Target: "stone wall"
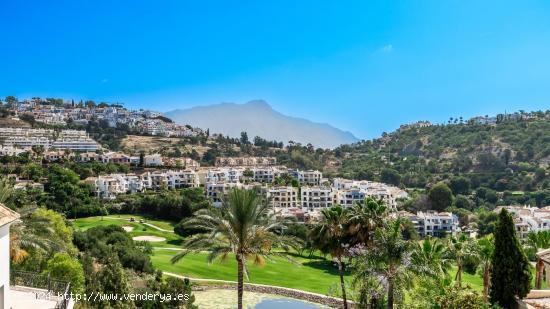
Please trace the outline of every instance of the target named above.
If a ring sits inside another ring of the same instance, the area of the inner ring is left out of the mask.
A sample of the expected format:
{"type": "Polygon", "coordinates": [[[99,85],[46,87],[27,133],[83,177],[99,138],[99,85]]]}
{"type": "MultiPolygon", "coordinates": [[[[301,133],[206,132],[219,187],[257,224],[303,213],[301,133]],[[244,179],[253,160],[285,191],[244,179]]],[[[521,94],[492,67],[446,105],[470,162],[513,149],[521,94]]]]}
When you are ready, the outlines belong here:
{"type": "MultiPolygon", "coordinates": [[[[343,308],[343,303],[341,299],[320,294],[313,293],[292,289],[280,287],[252,284],[244,284],[244,290],[246,291],[260,293],[280,295],[281,296],[307,301],[320,304],[334,308],[343,308]]],[[[223,284],[225,285],[204,285],[194,286],[194,290],[221,289],[228,289],[237,290],[237,285],[223,284]]],[[[348,308],[355,308],[354,303],[348,300],[348,308]]]]}

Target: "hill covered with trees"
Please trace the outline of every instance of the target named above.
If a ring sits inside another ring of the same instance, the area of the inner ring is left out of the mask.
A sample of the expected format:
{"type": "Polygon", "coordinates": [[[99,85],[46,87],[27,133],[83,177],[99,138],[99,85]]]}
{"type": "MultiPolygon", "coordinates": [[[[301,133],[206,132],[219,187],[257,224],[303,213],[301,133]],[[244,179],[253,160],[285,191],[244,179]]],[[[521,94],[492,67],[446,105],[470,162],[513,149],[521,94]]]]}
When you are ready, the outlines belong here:
{"type": "Polygon", "coordinates": [[[537,112],[508,115],[498,115],[494,123],[481,123],[472,121],[428,126],[408,126],[378,138],[340,147],[334,150],[335,155],[342,163],[336,175],[350,178],[378,180],[411,189],[428,189],[442,181],[448,185],[455,196],[461,195],[470,197],[471,202],[478,204],[498,204],[517,203],[541,206],[550,204],[550,182],[547,176],[550,163],[550,112],[537,112]]]}

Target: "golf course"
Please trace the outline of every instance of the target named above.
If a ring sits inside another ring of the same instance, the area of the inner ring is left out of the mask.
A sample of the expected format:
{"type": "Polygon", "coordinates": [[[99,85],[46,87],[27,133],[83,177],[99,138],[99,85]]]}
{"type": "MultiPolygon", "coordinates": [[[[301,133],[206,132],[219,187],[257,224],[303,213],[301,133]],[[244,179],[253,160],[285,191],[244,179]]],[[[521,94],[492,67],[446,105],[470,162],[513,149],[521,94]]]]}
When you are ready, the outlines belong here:
{"type": "MultiPolygon", "coordinates": [[[[224,261],[217,261],[211,264],[207,263],[207,253],[191,253],[173,265],[170,260],[181,248],[184,239],[173,232],[174,222],[165,221],[136,215],[110,215],[102,217],[92,217],[77,219],[72,221],[75,230],[85,230],[95,226],[118,225],[122,227],[133,237],[151,237],[158,241],[150,242],[154,249],[151,259],[155,267],[165,272],[186,276],[190,278],[235,281],[237,277],[237,264],[234,257],[230,256],[224,261]]],[[[279,286],[323,294],[330,294],[330,291],[338,291],[339,279],[336,268],[332,265],[329,256],[325,257],[315,254],[311,257],[294,253],[289,255],[287,259],[280,257],[274,257],[266,261],[265,265],[259,266],[248,262],[249,276],[249,282],[254,283],[279,286]]],[[[463,283],[469,285],[476,290],[482,291],[482,278],[478,275],[463,273],[463,283]]],[[[455,266],[450,271],[451,276],[457,271],[455,266]]],[[[347,275],[346,280],[351,284],[351,277],[347,275]]]]}

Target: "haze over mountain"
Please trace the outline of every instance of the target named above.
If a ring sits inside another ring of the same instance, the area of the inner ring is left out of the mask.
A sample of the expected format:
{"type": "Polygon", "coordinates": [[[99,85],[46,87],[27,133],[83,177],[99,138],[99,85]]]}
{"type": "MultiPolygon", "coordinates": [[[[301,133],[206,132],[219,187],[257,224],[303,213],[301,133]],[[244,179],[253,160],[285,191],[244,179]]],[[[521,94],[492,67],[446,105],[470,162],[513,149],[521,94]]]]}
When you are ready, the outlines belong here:
{"type": "Polygon", "coordinates": [[[256,135],[268,140],[284,141],[285,145],[289,141],[299,142],[303,144],[312,143],[315,147],[332,148],[342,144],[352,143],[359,140],[350,132],[341,130],[328,124],[317,123],[301,118],[284,115],[276,111],[266,102],[262,100],[255,100],[244,104],[226,103],[217,104],[167,112],[165,115],[180,124],[188,124],[205,129],[209,128],[211,133],[220,133],[233,137],[239,137],[242,131],[247,132],[251,141],[256,135]]]}

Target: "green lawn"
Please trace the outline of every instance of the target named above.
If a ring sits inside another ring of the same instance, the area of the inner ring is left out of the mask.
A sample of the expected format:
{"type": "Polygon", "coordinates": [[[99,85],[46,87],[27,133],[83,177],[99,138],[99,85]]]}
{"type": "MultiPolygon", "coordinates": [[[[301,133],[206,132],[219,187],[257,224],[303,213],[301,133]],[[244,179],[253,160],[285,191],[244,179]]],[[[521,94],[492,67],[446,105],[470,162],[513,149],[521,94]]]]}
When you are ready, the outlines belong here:
{"type": "MultiPolygon", "coordinates": [[[[290,262],[283,258],[274,257],[272,261],[268,260],[264,266],[256,266],[249,263],[250,280],[249,282],[293,288],[299,289],[322,294],[327,294],[331,286],[336,286],[340,283],[336,268],[331,265],[331,262],[321,257],[315,257],[311,259],[298,256],[293,256],[294,263],[290,262]]],[[[215,262],[209,265],[206,260],[207,253],[195,254],[191,254],[185,257],[176,264],[171,264],[170,260],[177,252],[164,249],[156,249],[151,259],[156,267],[164,271],[199,278],[215,279],[236,281],[237,277],[237,265],[234,256],[229,257],[225,262],[215,262]]],[[[345,277],[349,280],[349,275],[345,277]]]]}
{"type": "Polygon", "coordinates": [[[128,233],[133,237],[138,236],[155,236],[164,238],[167,240],[160,242],[152,242],[151,244],[155,247],[180,247],[183,241],[183,238],[172,232],[161,231],[146,225],[138,222],[140,219],[144,219],[145,223],[149,223],[164,229],[173,231],[173,223],[157,220],[153,220],[142,216],[132,215],[122,215],[118,216],[114,215],[113,216],[97,217],[80,218],[72,221],[73,225],[75,229],[84,231],[92,227],[98,226],[115,225],[133,227],[132,231],[128,233]],[[132,222],[128,220],[130,217],[134,217],[136,221],[132,222]]]}
{"type": "MultiPolygon", "coordinates": [[[[134,227],[129,233],[132,237],[147,235],[165,237],[167,241],[151,243],[156,248],[151,259],[156,267],[161,270],[191,277],[235,281],[237,277],[237,267],[235,259],[231,257],[224,263],[216,262],[209,265],[206,260],[206,254],[190,254],[176,264],[171,264],[170,259],[178,252],[167,248],[180,246],[184,239],[171,232],[160,231],[146,225],[139,223],[140,219],[167,230],[172,230],[174,223],[146,218],[136,215],[111,215],[103,217],[92,217],[76,219],[72,221],[75,230],[86,230],[95,226],[116,225],[134,227]],[[131,216],[137,220],[133,222],[128,221],[131,216]]],[[[273,261],[267,260],[264,266],[249,265],[250,277],[250,282],[294,288],[324,294],[328,293],[330,286],[337,287],[339,283],[339,279],[336,268],[332,266],[330,261],[318,256],[310,259],[296,255],[291,257],[295,263],[282,258],[274,257],[273,261]]]]}
{"type": "MultiPolygon", "coordinates": [[[[463,273],[462,275],[463,281],[463,283],[469,284],[473,289],[479,291],[483,291],[483,280],[481,276],[477,274],[474,275],[466,273],[463,273]]],[[[535,282],[535,269],[533,268],[531,269],[532,275],[532,285],[534,288],[535,282]]],[[[454,277],[457,269],[453,265],[453,268],[449,271],[453,279],[454,277]]],[[[543,289],[546,288],[546,282],[543,281],[542,286],[543,289]]]]}

